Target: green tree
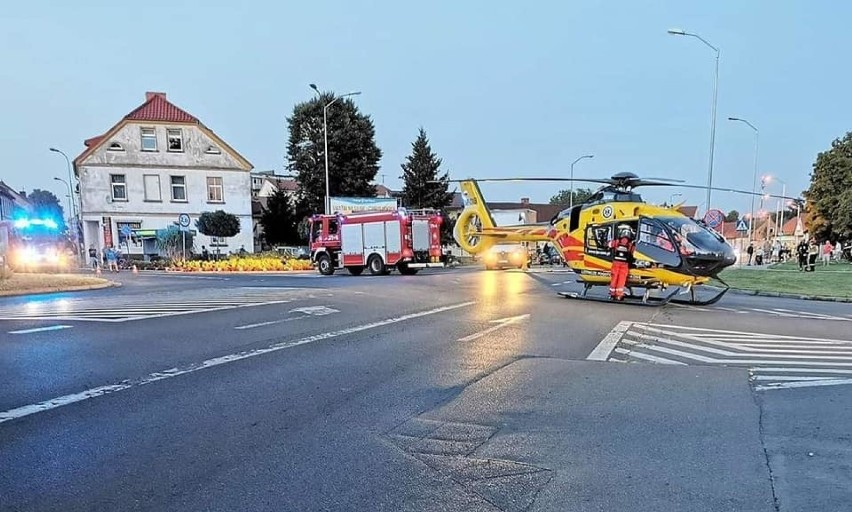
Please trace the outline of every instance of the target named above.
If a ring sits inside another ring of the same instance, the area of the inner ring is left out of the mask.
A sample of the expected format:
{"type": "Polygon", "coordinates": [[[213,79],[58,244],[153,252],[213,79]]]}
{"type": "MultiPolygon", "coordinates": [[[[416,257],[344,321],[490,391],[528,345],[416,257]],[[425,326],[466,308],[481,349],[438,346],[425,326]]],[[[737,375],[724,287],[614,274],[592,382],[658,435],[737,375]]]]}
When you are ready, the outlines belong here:
{"type": "Polygon", "coordinates": [[[725,219],[726,222],[737,222],[739,219],[740,215],[738,211],[736,210],[731,210],[726,214],[725,219]]]}
{"type": "Polygon", "coordinates": [[[66,226],[64,218],[64,211],[58,198],[52,192],[39,189],[35,189],[27,195],[27,200],[33,205],[36,217],[45,218],[50,218],[56,222],[61,232],[66,230],[66,226]]]}
{"type": "Polygon", "coordinates": [[[189,231],[184,234],[177,226],[170,226],[166,229],[157,231],[156,245],[160,252],[164,254],[169,259],[173,261],[183,258],[184,244],[184,237],[185,235],[186,251],[187,255],[194,252],[194,235],[189,231]]]}
{"type": "MultiPolygon", "coordinates": [[[[379,169],[379,161],[382,154],[375,142],[375,129],[370,117],[362,113],[350,99],[339,99],[327,109],[329,186],[331,196],[375,197],[375,189],[372,183],[379,169]]],[[[323,212],[326,188],[325,176],[323,108],[336,98],[332,93],[323,93],[317,98],[295,105],[292,115],[287,118],[289,134],[287,153],[289,170],[295,173],[300,187],[301,199],[297,209],[300,215],[323,212]]]]}
{"type": "MultiPolygon", "coordinates": [[[[561,190],[555,195],[551,197],[549,202],[551,205],[568,206],[571,202],[571,192],[569,188],[564,190],[561,190]]],[[[577,205],[587,200],[594,192],[592,189],[586,188],[574,188],[574,195],[573,204],[577,205]]]]}
{"type": "Polygon", "coordinates": [[[829,150],[819,153],[813,167],[810,186],[805,193],[808,203],[808,231],[818,239],[844,237],[852,235],[852,132],[848,132],[843,138],[834,139],[829,150]]]}
{"type": "Polygon", "coordinates": [[[448,172],[441,172],[442,160],[433,152],[424,129],[420,127],[418,135],[412,145],[412,153],[406,157],[406,162],[401,165],[404,183],[402,201],[404,206],[410,208],[430,208],[443,209],[452,202],[452,194],[449,190],[449,179],[448,172]]]}
{"type": "Polygon", "coordinates": [[[283,190],[279,190],[269,198],[267,204],[261,214],[260,223],[263,228],[264,238],[269,244],[290,245],[297,245],[302,240],[298,230],[298,221],[294,204],[287,192],[283,190]]]}
{"type": "MultiPolygon", "coordinates": [[[[222,210],[217,210],[213,212],[203,212],[196,221],[196,226],[199,232],[206,236],[224,238],[229,238],[237,235],[240,231],[240,224],[237,216],[222,210]]],[[[217,254],[220,254],[220,249],[217,245],[217,254]]]]}

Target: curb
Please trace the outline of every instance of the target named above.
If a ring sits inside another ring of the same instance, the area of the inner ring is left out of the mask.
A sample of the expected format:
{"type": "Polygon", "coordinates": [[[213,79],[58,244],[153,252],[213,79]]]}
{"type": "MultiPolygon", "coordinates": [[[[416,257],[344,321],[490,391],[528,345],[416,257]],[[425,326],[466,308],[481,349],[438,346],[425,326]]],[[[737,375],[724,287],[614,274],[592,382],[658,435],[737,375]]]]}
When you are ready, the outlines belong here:
{"type": "Polygon", "coordinates": [[[831,302],[846,303],[852,303],[852,298],[809,295],[777,292],[731,288],[730,291],[735,294],[744,295],[769,297],[780,298],[786,298],[802,300],[831,302]]]}
{"type": "Polygon", "coordinates": [[[92,291],[115,287],[116,288],[121,287],[123,284],[113,281],[108,281],[102,284],[76,286],[53,289],[36,289],[31,291],[13,292],[0,292],[0,299],[7,297],[18,297],[34,295],[41,295],[57,293],[77,292],[86,291],[92,291]]]}

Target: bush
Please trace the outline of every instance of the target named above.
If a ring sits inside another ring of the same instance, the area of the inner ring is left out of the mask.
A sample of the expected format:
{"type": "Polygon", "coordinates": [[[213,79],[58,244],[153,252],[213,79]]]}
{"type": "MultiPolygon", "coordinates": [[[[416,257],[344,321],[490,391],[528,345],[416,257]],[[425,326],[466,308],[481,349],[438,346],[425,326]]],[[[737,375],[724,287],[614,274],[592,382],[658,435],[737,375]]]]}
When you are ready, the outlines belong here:
{"type": "Polygon", "coordinates": [[[175,263],[171,268],[175,270],[191,272],[199,271],[216,272],[254,272],[308,270],[312,269],[312,264],[308,260],[283,259],[279,257],[260,254],[236,256],[216,261],[203,261],[195,260],[175,263]]]}

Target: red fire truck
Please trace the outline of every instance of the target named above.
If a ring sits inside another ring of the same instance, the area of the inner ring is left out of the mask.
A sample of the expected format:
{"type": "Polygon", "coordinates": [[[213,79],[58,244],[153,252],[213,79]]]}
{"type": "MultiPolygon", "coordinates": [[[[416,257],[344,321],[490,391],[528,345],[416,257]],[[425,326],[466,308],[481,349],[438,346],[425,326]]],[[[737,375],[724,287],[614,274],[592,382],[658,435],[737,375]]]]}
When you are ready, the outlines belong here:
{"type": "Polygon", "coordinates": [[[345,268],[353,275],[360,275],[366,267],[372,276],[387,274],[394,268],[404,275],[415,275],[421,268],[445,266],[445,259],[442,253],[440,230],[443,219],[439,212],[432,210],[409,210],[400,208],[390,211],[373,211],[331,215],[315,215],[310,220],[310,239],[311,259],[322,275],[332,275],[335,270],[345,268]]]}

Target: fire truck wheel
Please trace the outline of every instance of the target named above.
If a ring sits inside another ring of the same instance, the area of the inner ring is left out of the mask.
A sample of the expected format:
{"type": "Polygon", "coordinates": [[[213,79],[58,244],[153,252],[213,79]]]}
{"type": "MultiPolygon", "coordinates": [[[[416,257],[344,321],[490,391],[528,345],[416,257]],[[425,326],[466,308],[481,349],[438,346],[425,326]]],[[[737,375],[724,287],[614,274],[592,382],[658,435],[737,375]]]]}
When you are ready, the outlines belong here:
{"type": "Polygon", "coordinates": [[[382,275],[386,274],[386,267],[380,255],[374,254],[368,259],[367,263],[371,275],[382,275]]]}
{"type": "Polygon", "coordinates": [[[407,264],[403,263],[399,263],[397,267],[401,275],[415,275],[420,270],[417,268],[410,268],[407,264]]]}
{"type": "Polygon", "coordinates": [[[332,275],[335,270],[333,266],[330,258],[328,254],[321,254],[317,259],[317,264],[319,272],[323,275],[332,275]]]}
{"type": "Polygon", "coordinates": [[[356,276],[357,276],[361,275],[364,269],[364,267],[358,266],[349,266],[351,267],[347,267],[347,268],[351,275],[356,276]]]}

